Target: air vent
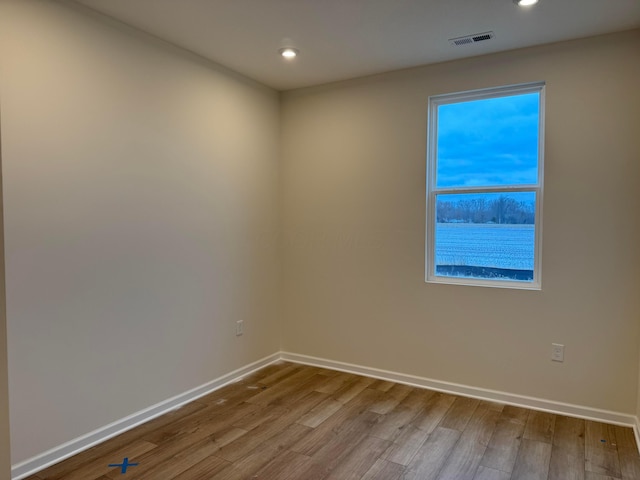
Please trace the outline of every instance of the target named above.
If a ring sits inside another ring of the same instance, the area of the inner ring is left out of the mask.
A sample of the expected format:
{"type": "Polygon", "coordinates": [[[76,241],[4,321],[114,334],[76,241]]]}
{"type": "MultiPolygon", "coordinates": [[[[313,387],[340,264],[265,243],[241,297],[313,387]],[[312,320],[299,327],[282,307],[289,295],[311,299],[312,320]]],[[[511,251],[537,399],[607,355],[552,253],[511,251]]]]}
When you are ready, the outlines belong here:
{"type": "Polygon", "coordinates": [[[449,39],[450,44],[456,46],[466,45],[486,41],[491,39],[495,36],[494,32],[486,32],[475,34],[449,39]]]}

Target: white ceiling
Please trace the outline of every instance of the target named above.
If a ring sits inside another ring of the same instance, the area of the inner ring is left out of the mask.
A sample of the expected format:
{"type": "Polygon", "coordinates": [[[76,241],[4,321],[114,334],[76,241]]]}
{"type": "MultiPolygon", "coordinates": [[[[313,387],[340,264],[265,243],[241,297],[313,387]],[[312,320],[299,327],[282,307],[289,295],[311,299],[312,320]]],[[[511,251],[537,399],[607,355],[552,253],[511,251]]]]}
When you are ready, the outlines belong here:
{"type": "Polygon", "coordinates": [[[75,0],[80,3],[212,60],[278,90],[284,90],[465,57],[640,27],[640,0],[541,0],[537,6],[526,8],[518,7],[510,0],[75,0]],[[448,38],[494,30],[496,38],[482,43],[456,47],[449,45],[448,38]],[[286,42],[302,52],[295,61],[285,61],[276,52],[286,42]]]}

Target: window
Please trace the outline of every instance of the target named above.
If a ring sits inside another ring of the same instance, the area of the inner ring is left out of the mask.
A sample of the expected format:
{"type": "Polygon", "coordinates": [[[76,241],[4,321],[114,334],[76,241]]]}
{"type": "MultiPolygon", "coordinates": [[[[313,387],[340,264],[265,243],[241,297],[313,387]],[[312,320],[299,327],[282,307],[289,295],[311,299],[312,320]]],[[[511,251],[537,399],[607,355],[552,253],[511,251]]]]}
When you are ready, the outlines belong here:
{"type": "Polygon", "coordinates": [[[543,179],[544,83],[535,83],[429,97],[427,171],[426,282],[432,282],[536,289],[540,289],[542,187],[543,179]]]}

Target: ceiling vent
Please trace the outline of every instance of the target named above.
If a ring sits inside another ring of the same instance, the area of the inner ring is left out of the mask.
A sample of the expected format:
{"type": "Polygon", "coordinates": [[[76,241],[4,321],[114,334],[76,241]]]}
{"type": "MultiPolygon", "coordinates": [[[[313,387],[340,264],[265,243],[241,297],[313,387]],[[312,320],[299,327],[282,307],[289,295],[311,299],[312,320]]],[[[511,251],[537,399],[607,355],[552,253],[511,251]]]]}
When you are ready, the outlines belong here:
{"type": "Polygon", "coordinates": [[[475,34],[449,39],[449,43],[454,46],[458,46],[471,44],[486,41],[492,39],[496,35],[491,31],[487,32],[475,34]]]}

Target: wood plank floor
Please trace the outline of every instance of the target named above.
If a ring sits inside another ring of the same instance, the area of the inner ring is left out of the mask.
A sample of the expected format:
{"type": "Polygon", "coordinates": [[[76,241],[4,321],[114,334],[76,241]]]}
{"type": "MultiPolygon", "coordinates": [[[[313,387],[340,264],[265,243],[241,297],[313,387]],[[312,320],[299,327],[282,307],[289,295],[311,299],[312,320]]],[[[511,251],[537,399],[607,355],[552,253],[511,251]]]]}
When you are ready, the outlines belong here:
{"type": "Polygon", "coordinates": [[[313,367],[281,362],[269,366],[235,383],[38,473],[27,480],[109,480],[118,479],[163,480],[247,479],[288,480],[302,479],[375,480],[413,479],[418,480],[545,480],[640,480],[640,458],[632,429],[440,393],[385,381],[313,367]],[[123,475],[121,468],[107,465],[122,463],[125,456],[132,465],[123,475]]]}

